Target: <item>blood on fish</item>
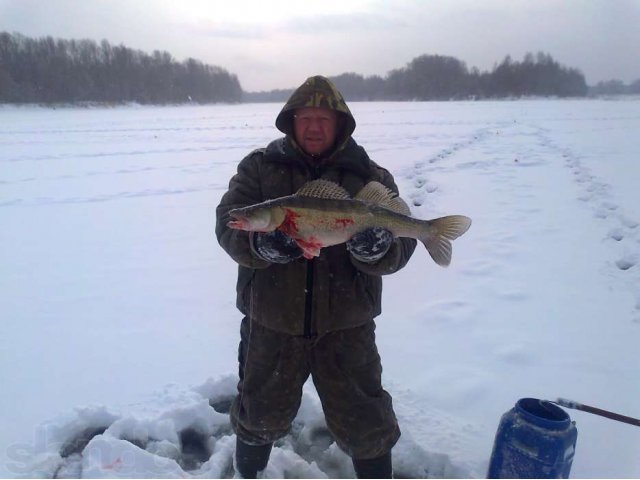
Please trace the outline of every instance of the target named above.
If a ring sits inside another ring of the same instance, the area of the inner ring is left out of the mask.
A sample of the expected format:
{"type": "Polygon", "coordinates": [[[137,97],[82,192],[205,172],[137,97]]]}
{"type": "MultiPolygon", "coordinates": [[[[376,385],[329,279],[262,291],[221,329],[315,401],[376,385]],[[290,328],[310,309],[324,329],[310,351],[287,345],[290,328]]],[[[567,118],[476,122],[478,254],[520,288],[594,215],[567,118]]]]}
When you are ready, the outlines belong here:
{"type": "Polygon", "coordinates": [[[285,217],[282,223],[278,228],[280,230],[284,233],[290,236],[294,237],[298,232],[297,219],[301,216],[294,211],[290,209],[286,209],[285,217]]]}
{"type": "MultiPolygon", "coordinates": [[[[321,249],[326,245],[316,237],[302,238],[300,236],[298,221],[301,215],[292,209],[285,209],[285,217],[278,229],[284,233],[295,239],[297,243],[303,251],[305,258],[310,259],[319,256],[321,249]]],[[[339,228],[347,228],[356,222],[350,218],[336,218],[333,223],[339,228]]]]}
{"type": "Polygon", "coordinates": [[[226,224],[231,228],[241,230],[245,230],[245,231],[250,229],[250,225],[248,221],[245,219],[237,219],[235,220],[230,221],[226,224]]]}
{"type": "Polygon", "coordinates": [[[333,220],[337,227],[338,226],[344,228],[354,225],[355,221],[353,219],[349,218],[337,218],[333,220]]]}
{"type": "Polygon", "coordinates": [[[296,238],[297,243],[304,252],[304,258],[311,259],[319,255],[320,249],[324,247],[324,244],[315,237],[310,237],[308,240],[296,238]]]}

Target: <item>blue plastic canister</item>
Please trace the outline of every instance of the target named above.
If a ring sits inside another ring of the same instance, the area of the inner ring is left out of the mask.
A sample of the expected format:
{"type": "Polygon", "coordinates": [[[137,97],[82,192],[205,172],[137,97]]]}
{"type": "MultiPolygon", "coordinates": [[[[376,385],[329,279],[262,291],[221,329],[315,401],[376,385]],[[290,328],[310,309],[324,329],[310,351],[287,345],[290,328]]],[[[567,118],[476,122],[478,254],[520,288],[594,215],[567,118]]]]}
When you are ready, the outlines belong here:
{"type": "Polygon", "coordinates": [[[574,455],[577,436],[577,429],[567,413],[559,407],[547,401],[531,398],[524,398],[519,400],[513,408],[502,416],[496,435],[487,476],[491,478],[568,478],[574,455]]]}

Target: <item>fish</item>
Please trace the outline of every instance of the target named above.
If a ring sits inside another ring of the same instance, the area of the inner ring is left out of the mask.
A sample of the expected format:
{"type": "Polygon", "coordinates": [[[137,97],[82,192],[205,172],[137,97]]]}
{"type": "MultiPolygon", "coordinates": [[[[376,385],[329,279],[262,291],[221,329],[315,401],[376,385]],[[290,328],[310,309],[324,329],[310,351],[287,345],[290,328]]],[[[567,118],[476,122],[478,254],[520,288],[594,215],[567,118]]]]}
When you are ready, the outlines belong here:
{"type": "Polygon", "coordinates": [[[322,248],[347,242],[353,235],[372,227],[382,227],[387,229],[396,237],[412,238],[421,241],[436,264],[445,267],[451,263],[452,247],[451,242],[466,232],[471,225],[471,219],[462,215],[452,215],[429,220],[423,220],[412,217],[409,206],[394,192],[379,182],[373,181],[367,183],[353,199],[348,191],[336,183],[323,179],[307,182],[294,194],[269,200],[253,205],[229,210],[228,215],[233,219],[226,223],[229,228],[251,232],[268,232],[279,230],[292,237],[301,248],[306,259],[318,257],[322,248]]]}

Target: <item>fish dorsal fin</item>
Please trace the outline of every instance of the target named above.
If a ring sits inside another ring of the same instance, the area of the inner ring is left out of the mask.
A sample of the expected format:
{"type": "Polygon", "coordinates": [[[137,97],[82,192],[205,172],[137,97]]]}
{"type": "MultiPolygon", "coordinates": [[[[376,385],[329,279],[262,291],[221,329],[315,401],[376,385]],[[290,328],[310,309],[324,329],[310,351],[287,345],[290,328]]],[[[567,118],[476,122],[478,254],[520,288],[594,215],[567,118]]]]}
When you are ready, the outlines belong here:
{"type": "Polygon", "coordinates": [[[408,206],[397,194],[379,182],[373,181],[366,184],[355,197],[356,199],[367,203],[379,205],[400,214],[407,215],[411,214],[410,208],[408,206]]]}
{"type": "Polygon", "coordinates": [[[313,180],[307,183],[295,193],[299,196],[331,199],[351,199],[350,193],[341,186],[331,181],[321,179],[313,180]]]}

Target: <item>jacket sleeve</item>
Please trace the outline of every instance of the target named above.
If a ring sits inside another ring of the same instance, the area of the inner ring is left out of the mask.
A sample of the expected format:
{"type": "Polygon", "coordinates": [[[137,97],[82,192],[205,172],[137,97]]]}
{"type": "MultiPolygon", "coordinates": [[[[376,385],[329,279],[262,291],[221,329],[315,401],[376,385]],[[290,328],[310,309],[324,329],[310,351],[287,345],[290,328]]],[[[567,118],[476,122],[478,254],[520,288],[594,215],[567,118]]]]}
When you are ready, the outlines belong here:
{"type": "Polygon", "coordinates": [[[259,164],[263,154],[263,150],[256,150],[243,159],[238,166],[237,173],[231,178],[228,190],[223,196],[216,210],[216,235],[219,243],[235,262],[243,266],[251,268],[267,268],[270,263],[257,257],[253,254],[249,232],[227,228],[227,223],[231,218],[228,213],[231,210],[263,202],[259,178],[259,164]]]}
{"type": "MultiPolygon", "coordinates": [[[[401,237],[395,238],[389,250],[385,256],[377,262],[372,264],[368,264],[357,260],[351,256],[351,261],[357,269],[367,274],[380,276],[394,273],[401,269],[407,264],[415,249],[417,244],[416,239],[401,237]]],[[[380,182],[397,194],[400,192],[390,172],[376,165],[380,182]]]]}

